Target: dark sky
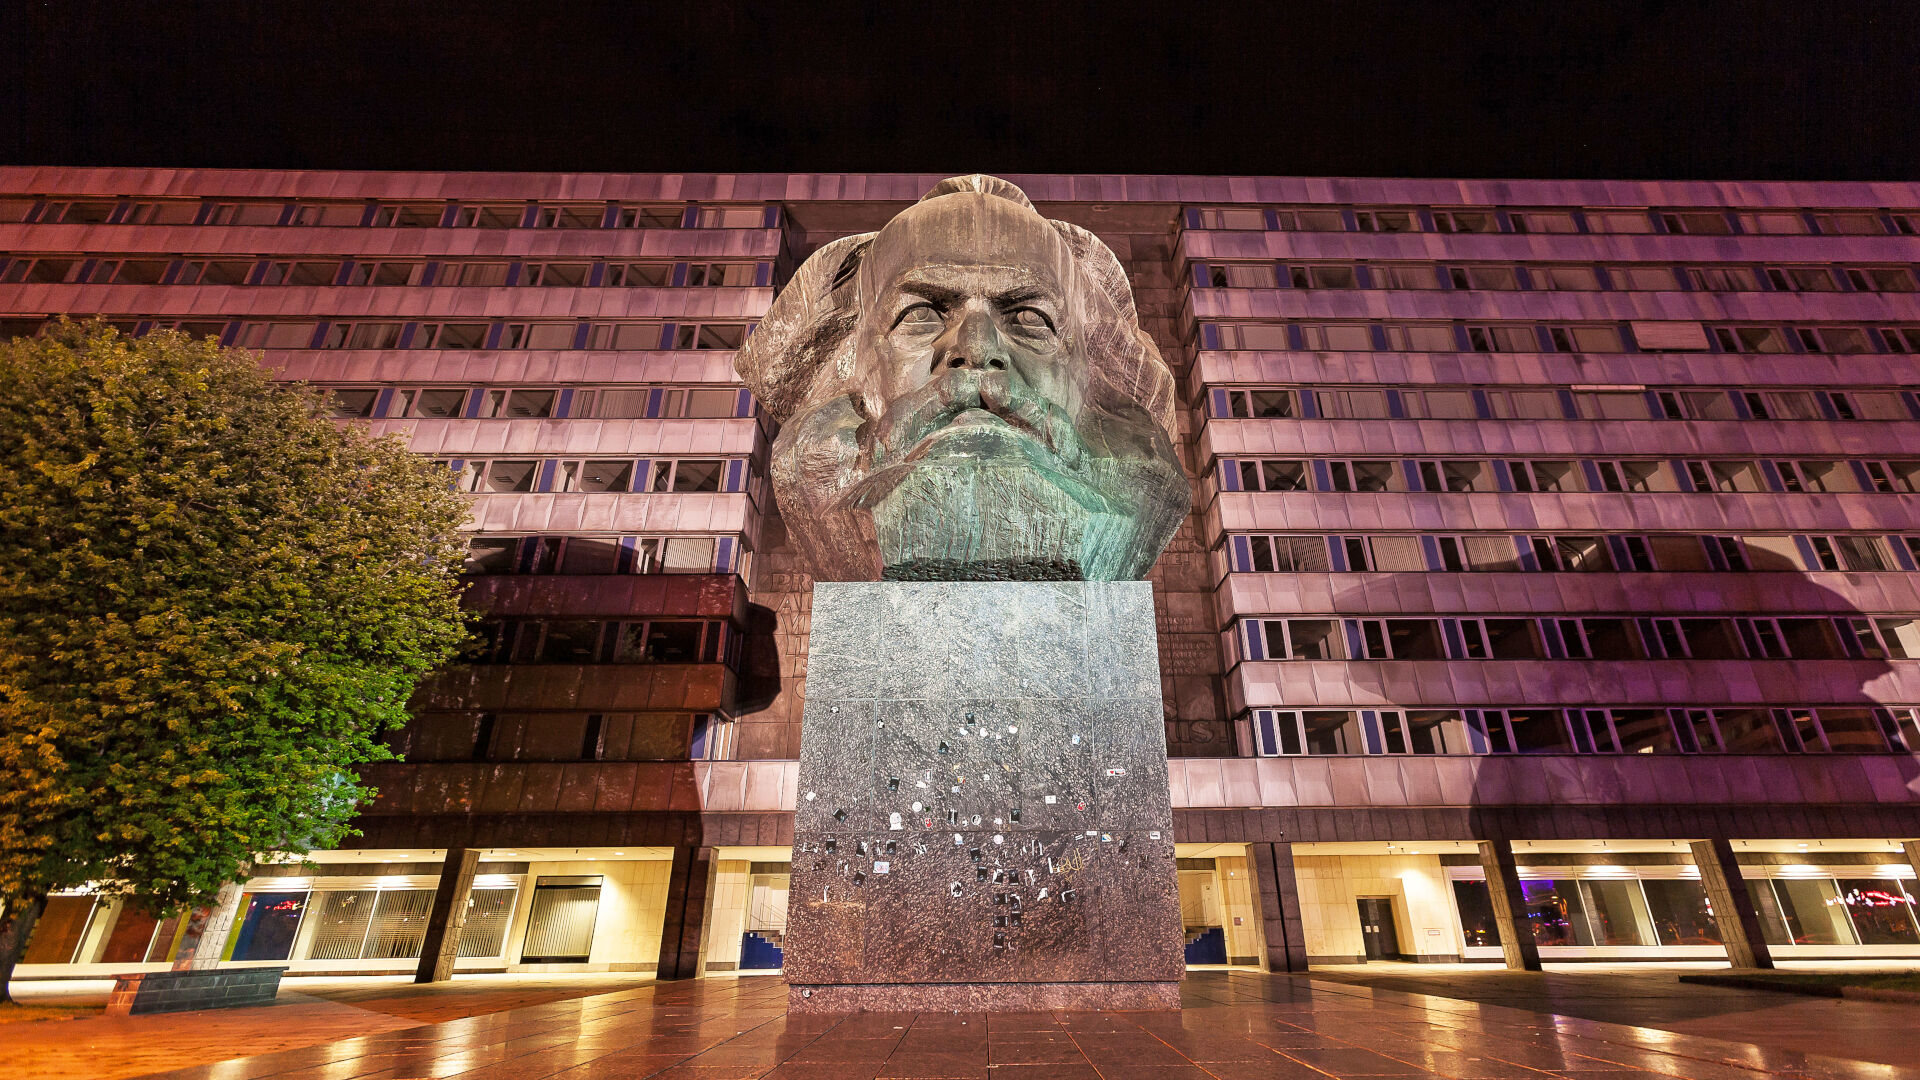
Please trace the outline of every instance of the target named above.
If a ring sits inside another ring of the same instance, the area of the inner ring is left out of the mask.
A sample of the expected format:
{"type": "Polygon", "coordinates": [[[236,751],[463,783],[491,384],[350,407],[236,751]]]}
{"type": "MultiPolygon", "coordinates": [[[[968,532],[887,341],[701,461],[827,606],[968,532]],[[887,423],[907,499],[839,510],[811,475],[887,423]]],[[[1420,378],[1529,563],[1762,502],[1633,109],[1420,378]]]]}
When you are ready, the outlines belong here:
{"type": "Polygon", "coordinates": [[[1920,3],[1874,4],[1844,0],[1744,3],[1535,0],[1525,3],[1165,2],[1140,15],[1110,2],[887,3],[841,9],[825,3],[690,0],[673,6],[533,0],[508,6],[448,1],[210,4],[172,0],[111,4],[0,1],[8,73],[0,79],[0,163],[344,168],[695,171],[1030,171],[1707,178],[1912,179],[1920,176],[1920,3]]]}

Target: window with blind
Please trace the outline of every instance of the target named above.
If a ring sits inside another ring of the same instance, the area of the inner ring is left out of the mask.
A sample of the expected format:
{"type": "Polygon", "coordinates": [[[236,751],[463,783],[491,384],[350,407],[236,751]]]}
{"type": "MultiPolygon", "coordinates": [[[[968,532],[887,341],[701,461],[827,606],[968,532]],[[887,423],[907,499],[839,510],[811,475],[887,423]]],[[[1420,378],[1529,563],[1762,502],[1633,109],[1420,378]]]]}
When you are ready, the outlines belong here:
{"type": "Polygon", "coordinates": [[[591,883],[570,879],[563,883],[553,883],[543,880],[536,884],[521,958],[523,963],[575,963],[587,961],[590,955],[600,896],[600,882],[596,877],[591,883]]]}

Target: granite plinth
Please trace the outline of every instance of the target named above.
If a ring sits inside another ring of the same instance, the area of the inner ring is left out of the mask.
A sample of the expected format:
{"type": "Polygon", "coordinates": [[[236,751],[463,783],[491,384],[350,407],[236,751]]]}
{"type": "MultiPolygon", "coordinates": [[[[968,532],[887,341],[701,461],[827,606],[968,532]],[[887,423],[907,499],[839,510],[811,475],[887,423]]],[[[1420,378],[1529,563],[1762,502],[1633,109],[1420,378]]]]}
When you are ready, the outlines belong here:
{"type": "Polygon", "coordinates": [[[108,1015],[132,1015],[252,1006],[269,1003],[275,999],[286,966],[265,967],[156,971],[117,976],[105,1010],[108,1015]]]}
{"type": "Polygon", "coordinates": [[[1180,1004],[1179,983],[1171,981],[1146,982],[1062,983],[934,983],[797,987],[790,993],[789,1012],[921,1011],[1004,1012],[1179,1010],[1180,1004]]]}
{"type": "Polygon", "coordinates": [[[815,585],[785,958],[791,1008],[812,1011],[888,1009],[1174,1008],[1184,966],[1151,586],[1143,582],[822,582],[815,585]]]}

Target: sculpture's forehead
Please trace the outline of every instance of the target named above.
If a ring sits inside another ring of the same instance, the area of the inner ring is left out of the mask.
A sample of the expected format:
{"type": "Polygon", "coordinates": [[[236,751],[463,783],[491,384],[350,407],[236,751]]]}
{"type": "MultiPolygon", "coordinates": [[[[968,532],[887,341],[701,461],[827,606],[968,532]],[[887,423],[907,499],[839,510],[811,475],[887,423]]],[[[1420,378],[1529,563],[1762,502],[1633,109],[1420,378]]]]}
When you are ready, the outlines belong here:
{"type": "Polygon", "coordinates": [[[892,219],[875,238],[862,269],[863,287],[871,294],[887,288],[914,270],[950,267],[1010,268],[1040,283],[1064,289],[1071,276],[1072,252],[1056,229],[1036,213],[1006,199],[974,193],[963,193],[939,197],[913,206],[892,219]]]}

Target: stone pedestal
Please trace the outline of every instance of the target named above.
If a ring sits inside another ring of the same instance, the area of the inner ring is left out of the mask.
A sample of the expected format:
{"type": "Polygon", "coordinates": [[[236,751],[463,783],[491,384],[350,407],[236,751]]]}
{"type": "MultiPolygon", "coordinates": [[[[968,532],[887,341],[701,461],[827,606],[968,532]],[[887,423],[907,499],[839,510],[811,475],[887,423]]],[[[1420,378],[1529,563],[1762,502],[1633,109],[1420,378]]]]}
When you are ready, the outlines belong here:
{"type": "Polygon", "coordinates": [[[1183,956],[1152,596],[1147,582],[881,582],[817,584],[813,601],[785,962],[791,1008],[802,1011],[1177,1008],[1183,956]]]}
{"type": "Polygon", "coordinates": [[[253,1006],[271,1003],[275,998],[286,966],[212,969],[199,969],[149,972],[117,976],[105,1010],[108,1015],[133,1015],[253,1006]]]}

